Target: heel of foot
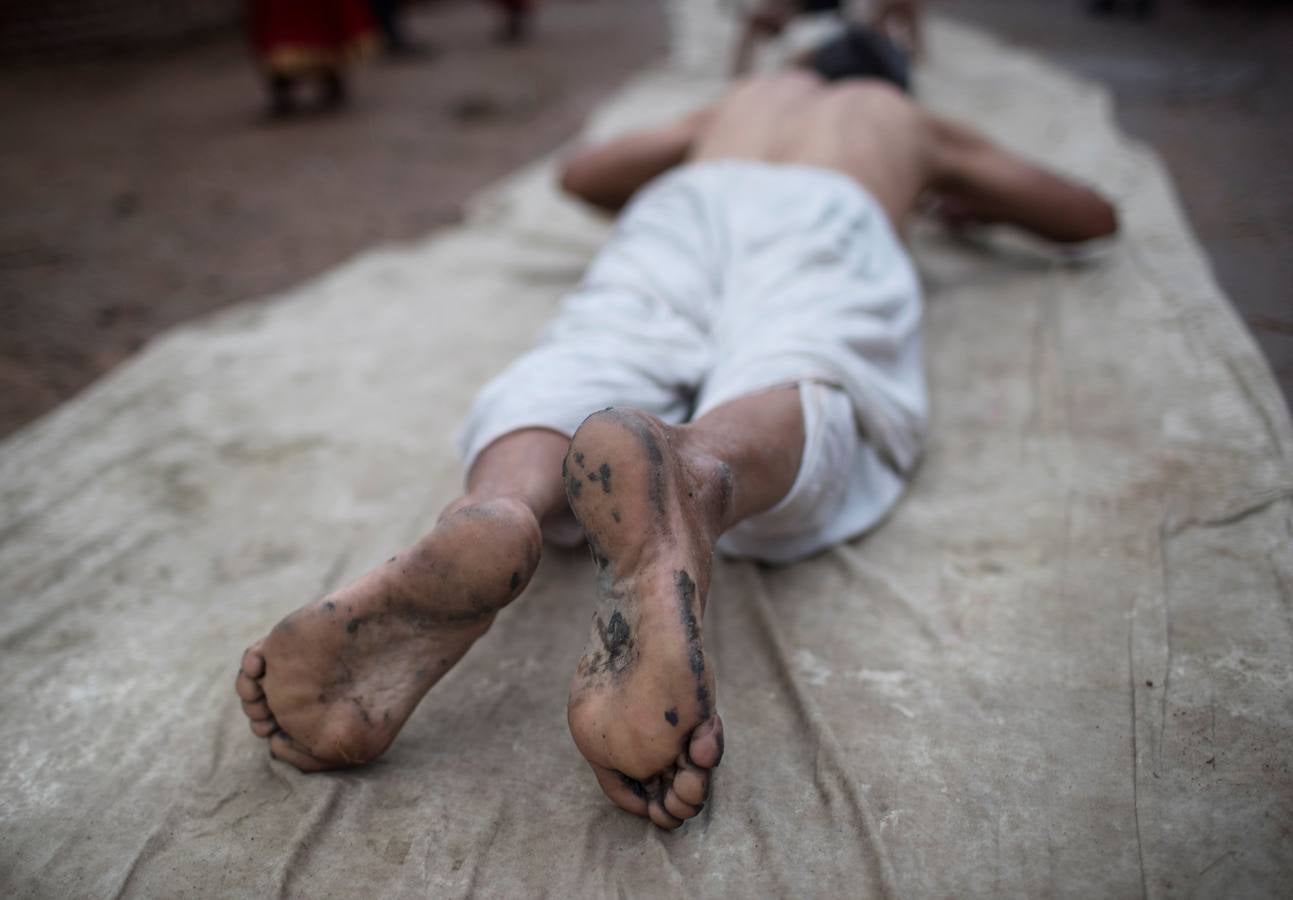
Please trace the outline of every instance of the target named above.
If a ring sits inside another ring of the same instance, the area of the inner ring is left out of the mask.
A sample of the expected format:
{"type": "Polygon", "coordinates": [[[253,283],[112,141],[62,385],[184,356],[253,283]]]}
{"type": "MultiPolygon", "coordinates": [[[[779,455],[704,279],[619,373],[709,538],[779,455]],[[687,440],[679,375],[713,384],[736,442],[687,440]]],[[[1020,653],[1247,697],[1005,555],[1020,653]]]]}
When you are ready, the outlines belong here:
{"type": "Polygon", "coordinates": [[[392,563],[432,568],[440,579],[457,581],[455,593],[475,598],[475,608],[495,612],[518,596],[525,588],[538,566],[542,549],[542,531],[532,511],[521,501],[508,498],[493,498],[476,501],[468,498],[445,512],[434,531],[402,558],[398,557],[392,563]]]}
{"type": "Polygon", "coordinates": [[[666,535],[672,530],[678,505],[670,501],[679,478],[679,468],[666,426],[646,414],[633,410],[613,408],[589,416],[575,433],[563,465],[563,477],[569,503],[595,550],[616,559],[632,552],[649,535],[666,535]]]}
{"type": "Polygon", "coordinates": [[[649,415],[634,409],[610,408],[589,416],[575,433],[563,465],[563,477],[570,506],[590,536],[599,530],[609,535],[619,531],[669,538],[675,526],[685,521],[693,533],[700,528],[712,541],[725,528],[732,505],[733,479],[730,466],[696,444],[686,426],[671,427],[649,415]]]}

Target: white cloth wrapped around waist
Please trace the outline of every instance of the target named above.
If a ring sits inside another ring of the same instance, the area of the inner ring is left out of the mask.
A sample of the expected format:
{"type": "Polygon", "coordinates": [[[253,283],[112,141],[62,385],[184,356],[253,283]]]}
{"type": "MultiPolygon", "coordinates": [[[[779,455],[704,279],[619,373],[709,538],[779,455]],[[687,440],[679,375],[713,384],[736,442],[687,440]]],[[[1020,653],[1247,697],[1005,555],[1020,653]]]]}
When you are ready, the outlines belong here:
{"type": "Polygon", "coordinates": [[[720,547],[775,562],[787,558],[773,543],[797,557],[857,533],[877,521],[895,501],[921,450],[927,415],[920,342],[921,295],[913,267],[877,202],[852,179],[832,171],[805,166],[724,160],[689,164],[651,183],[628,208],[579,288],[566,298],[542,341],[483,388],[459,439],[467,466],[492,440],[528,426],[572,434],[586,415],[608,406],[633,406],[676,425],[731,400],[783,385],[817,385],[838,390],[803,392],[806,422],[823,424],[808,448],[821,448],[832,462],[806,458],[792,496],[760,520],[748,521],[720,547]],[[823,497],[820,480],[847,487],[847,503],[826,523],[806,512],[804,496],[823,497]]]}

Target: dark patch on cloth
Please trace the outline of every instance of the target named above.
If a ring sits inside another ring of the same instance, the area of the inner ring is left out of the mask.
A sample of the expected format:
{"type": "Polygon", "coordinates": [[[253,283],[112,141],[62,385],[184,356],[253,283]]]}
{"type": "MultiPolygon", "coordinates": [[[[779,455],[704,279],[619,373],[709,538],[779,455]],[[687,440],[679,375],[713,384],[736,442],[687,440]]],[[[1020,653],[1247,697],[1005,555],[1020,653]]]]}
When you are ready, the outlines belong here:
{"type": "Polygon", "coordinates": [[[675,707],[664,712],[664,719],[672,726],[676,726],[679,720],[678,709],[675,707]]]}

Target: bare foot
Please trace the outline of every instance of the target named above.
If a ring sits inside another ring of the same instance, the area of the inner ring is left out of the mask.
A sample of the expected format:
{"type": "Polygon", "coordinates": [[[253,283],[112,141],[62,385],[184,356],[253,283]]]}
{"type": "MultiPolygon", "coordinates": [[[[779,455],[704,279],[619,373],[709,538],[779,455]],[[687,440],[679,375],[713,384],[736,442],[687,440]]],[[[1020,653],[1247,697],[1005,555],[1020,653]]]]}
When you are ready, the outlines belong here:
{"type": "Polygon", "coordinates": [[[575,434],[564,468],[568,498],[587,535],[598,573],[599,601],[590,639],[572,682],[567,718],[577,747],[591,765],[604,792],[615,804],[664,828],[675,828],[700,812],[708,795],[711,769],[719,764],[723,750],[723,727],[715,708],[715,680],[703,650],[702,619],[709,585],[713,548],[730,496],[730,477],[721,462],[687,448],[684,429],[668,427],[642,412],[612,409],[590,416],[575,434]]]}
{"type": "Polygon", "coordinates": [[[429,535],[354,583],[285,617],[268,635],[245,651],[235,686],[254,734],[268,739],[272,755],[307,772],[358,765],[374,760],[390,745],[422,697],[490,627],[497,612],[522,592],[538,564],[541,542],[537,521],[525,504],[505,498],[476,502],[466,499],[449,508],[429,535]]]}

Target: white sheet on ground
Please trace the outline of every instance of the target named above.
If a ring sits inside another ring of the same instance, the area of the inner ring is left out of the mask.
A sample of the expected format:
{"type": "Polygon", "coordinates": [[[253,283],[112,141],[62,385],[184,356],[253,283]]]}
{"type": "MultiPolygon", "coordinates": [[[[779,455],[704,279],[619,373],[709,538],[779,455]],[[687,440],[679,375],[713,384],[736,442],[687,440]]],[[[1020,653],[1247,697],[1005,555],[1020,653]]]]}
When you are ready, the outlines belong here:
{"type": "MultiPolygon", "coordinates": [[[[460,482],[450,440],[476,388],[532,341],[606,227],[553,193],[550,163],[529,167],[485,198],[469,221],[416,245],[373,252],[291,292],[173,332],[84,394],[0,446],[0,892],[7,896],[611,896],[1075,896],[1276,895],[1293,875],[1293,617],[1293,431],[1268,370],[1210,275],[1157,160],[1116,134],[1104,94],[971,31],[937,22],[921,87],[928,101],[1112,192],[1122,206],[1128,239],[1098,265],[1071,269],[1009,245],[989,254],[920,228],[912,243],[928,292],[928,369],[933,411],[928,454],[908,496],[872,536],[784,570],[726,561],[717,569],[706,629],[730,740],[713,799],[700,819],[669,835],[607,806],[565,732],[564,699],[595,589],[584,553],[548,553],[530,592],[428,697],[388,756],[363,771],[308,777],[270,759],[248,732],[230,687],[240,650],[291,608],[369,567],[426,528],[460,482]]],[[[666,117],[714,91],[718,82],[694,68],[715,12],[700,0],[677,0],[671,13],[690,28],[677,63],[645,74],[608,105],[597,129],[666,117]]]]}

